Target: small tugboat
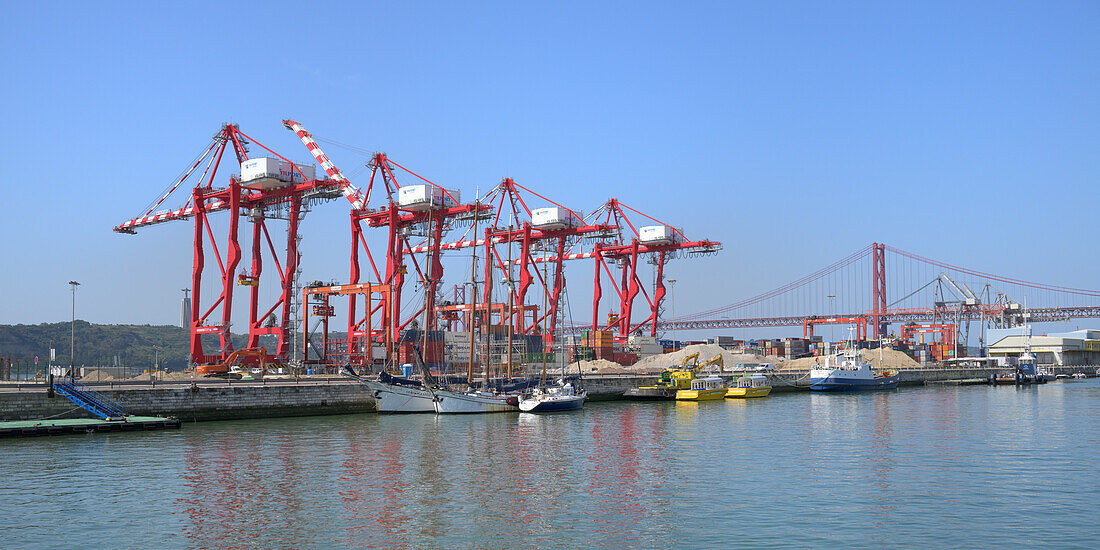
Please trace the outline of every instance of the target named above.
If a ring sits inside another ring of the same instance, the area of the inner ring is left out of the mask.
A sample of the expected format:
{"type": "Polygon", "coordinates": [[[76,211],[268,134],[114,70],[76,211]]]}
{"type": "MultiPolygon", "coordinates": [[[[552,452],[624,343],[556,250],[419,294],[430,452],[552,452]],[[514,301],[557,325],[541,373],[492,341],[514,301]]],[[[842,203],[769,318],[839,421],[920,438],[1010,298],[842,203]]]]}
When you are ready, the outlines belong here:
{"type": "Polygon", "coordinates": [[[990,374],[990,385],[1019,385],[1042,384],[1047,382],[1048,378],[1038,370],[1035,359],[1031,351],[1030,343],[1031,325],[1024,325],[1024,351],[1018,360],[1014,371],[990,374]]]}
{"type": "Polygon", "coordinates": [[[723,379],[718,376],[709,376],[704,378],[696,378],[691,381],[689,389],[685,389],[677,390],[675,397],[678,400],[692,401],[715,400],[720,400],[725,398],[727,390],[723,379]]]}
{"type": "Polygon", "coordinates": [[[829,360],[833,357],[828,355],[826,367],[817,366],[810,370],[810,389],[817,391],[883,390],[897,388],[901,375],[895,370],[890,369],[876,373],[872,369],[870,364],[862,361],[858,354],[858,350],[848,349],[836,355],[840,363],[835,367],[829,366],[829,360]]]}
{"type": "Polygon", "coordinates": [[[725,396],[728,398],[750,398],[765,397],[769,395],[772,388],[769,384],[766,376],[758,374],[749,375],[738,378],[736,387],[729,388],[725,396]]]}
{"type": "Polygon", "coordinates": [[[1014,371],[998,373],[990,375],[990,384],[995,385],[1019,385],[1044,384],[1048,381],[1046,377],[1038,371],[1034,362],[1034,358],[1028,349],[1020,358],[1014,371]]]}

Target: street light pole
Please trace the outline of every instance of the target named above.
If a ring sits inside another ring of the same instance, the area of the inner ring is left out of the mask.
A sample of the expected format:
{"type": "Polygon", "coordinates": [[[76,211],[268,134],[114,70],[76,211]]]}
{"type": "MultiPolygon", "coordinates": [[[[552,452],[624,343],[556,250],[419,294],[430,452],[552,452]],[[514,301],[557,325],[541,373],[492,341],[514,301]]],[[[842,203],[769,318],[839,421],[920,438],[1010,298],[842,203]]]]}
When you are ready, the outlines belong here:
{"type": "MultiPolygon", "coordinates": [[[[835,295],[828,295],[827,297],[829,300],[830,304],[829,311],[830,315],[835,317],[835,295]]],[[[830,337],[829,348],[830,354],[832,350],[833,342],[835,337],[834,332],[834,328],[833,323],[830,323],[830,337]]]]}
{"type": "Polygon", "coordinates": [[[75,342],[75,296],[76,288],[81,284],[76,281],[69,281],[72,292],[72,307],[71,330],[71,343],[70,362],[69,377],[74,379],[74,364],[75,342]]]}

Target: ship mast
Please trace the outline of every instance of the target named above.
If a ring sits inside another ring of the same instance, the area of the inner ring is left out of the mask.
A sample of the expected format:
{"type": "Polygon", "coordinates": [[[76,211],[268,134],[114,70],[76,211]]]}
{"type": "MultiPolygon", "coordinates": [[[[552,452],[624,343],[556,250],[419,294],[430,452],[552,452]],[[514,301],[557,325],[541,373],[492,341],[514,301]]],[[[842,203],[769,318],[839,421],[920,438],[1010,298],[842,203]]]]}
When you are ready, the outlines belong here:
{"type": "Polygon", "coordinates": [[[468,340],[469,350],[469,357],[467,373],[467,382],[468,386],[472,385],[475,342],[474,337],[474,329],[476,321],[477,301],[476,267],[477,263],[476,253],[477,249],[476,242],[478,234],[478,226],[480,199],[475,199],[474,222],[472,237],[475,242],[472,248],[471,273],[471,286],[472,294],[471,307],[468,318],[469,326],[469,336],[468,340]]]}

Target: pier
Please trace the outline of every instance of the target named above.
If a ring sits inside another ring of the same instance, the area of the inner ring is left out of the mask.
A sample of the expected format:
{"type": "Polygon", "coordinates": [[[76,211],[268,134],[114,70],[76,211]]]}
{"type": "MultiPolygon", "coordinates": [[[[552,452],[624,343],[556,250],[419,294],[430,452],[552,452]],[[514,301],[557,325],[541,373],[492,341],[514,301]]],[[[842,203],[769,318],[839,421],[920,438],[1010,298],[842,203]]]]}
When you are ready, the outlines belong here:
{"type": "MultiPolygon", "coordinates": [[[[257,381],[206,380],[195,382],[174,382],[151,384],[147,382],[114,382],[88,385],[121,404],[132,414],[160,418],[174,418],[184,422],[364,413],[375,412],[374,398],[363,384],[340,377],[312,377],[299,379],[268,379],[257,381]]],[[[0,388],[0,422],[20,422],[66,415],[86,415],[63,397],[49,397],[46,387],[40,384],[2,384],[0,388]]],[[[622,399],[624,392],[631,388],[651,384],[657,380],[659,373],[587,374],[582,381],[591,401],[608,401],[622,399]]],[[[918,386],[928,384],[965,384],[986,379],[998,369],[929,367],[901,370],[902,386],[918,386]]],[[[809,391],[808,370],[780,370],[766,373],[775,393],[809,391]]],[[[1055,374],[1087,373],[1091,376],[1095,374],[1096,366],[1082,367],[1054,367],[1055,374]]],[[[81,429],[72,427],[73,431],[104,430],[113,425],[97,421],[81,429]]],[[[718,374],[729,381],[742,373],[724,372],[718,374]]],[[[65,430],[65,423],[54,430],[65,430]]]]}
{"type": "Polygon", "coordinates": [[[180,420],[173,417],[165,418],[159,417],[133,416],[120,420],[109,420],[80,418],[76,419],[30,420],[0,422],[0,438],[71,434],[101,432],[138,431],[173,429],[179,429],[181,425],[180,420]]]}

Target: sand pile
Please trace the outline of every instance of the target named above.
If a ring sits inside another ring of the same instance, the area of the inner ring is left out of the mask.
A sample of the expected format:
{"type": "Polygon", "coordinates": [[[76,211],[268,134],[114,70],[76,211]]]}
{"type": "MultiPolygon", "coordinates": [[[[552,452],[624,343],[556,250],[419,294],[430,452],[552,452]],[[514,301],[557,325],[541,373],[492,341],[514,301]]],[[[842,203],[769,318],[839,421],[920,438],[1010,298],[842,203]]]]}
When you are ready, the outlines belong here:
{"type": "Polygon", "coordinates": [[[80,379],[85,382],[114,381],[117,379],[103,371],[97,370],[86,370],[84,375],[80,379]]]}
{"type": "Polygon", "coordinates": [[[189,381],[200,380],[204,377],[193,372],[178,371],[180,372],[159,373],[156,380],[167,381],[189,381]]]}
{"type": "MultiPolygon", "coordinates": [[[[895,369],[916,368],[920,366],[918,362],[902,352],[884,347],[881,351],[882,358],[880,360],[880,350],[862,350],[862,359],[871,363],[873,369],[895,369]]],[[[815,363],[825,365],[825,357],[808,357],[789,361],[783,364],[782,369],[805,370],[812,368],[815,363]]]]}
{"type": "MultiPolygon", "coordinates": [[[[632,371],[627,367],[625,367],[609,360],[601,359],[590,361],[583,361],[579,362],[580,369],[582,373],[599,373],[603,374],[626,373],[632,371]]],[[[578,368],[578,363],[572,363],[566,367],[566,373],[576,373],[578,368]]]]}
{"type": "MultiPolygon", "coordinates": [[[[582,372],[615,373],[658,373],[664,370],[681,366],[685,357],[699,352],[699,365],[721,354],[723,358],[725,372],[732,370],[739,364],[778,363],[781,359],[774,357],[768,357],[752,354],[735,354],[713,344],[698,344],[689,346],[672,353],[644,357],[632,366],[623,366],[607,360],[583,361],[579,364],[582,372]]],[[[574,363],[569,368],[575,372],[578,364],[574,363]]]]}
{"type": "Polygon", "coordinates": [[[699,353],[698,363],[700,364],[722,354],[724,366],[722,370],[729,371],[736,369],[738,364],[780,363],[781,359],[748,353],[734,353],[726,350],[715,344],[698,344],[685,347],[678,351],[666,354],[647,357],[638,361],[634,367],[637,370],[651,371],[655,372],[682,365],[683,359],[691,354],[699,353]]]}

